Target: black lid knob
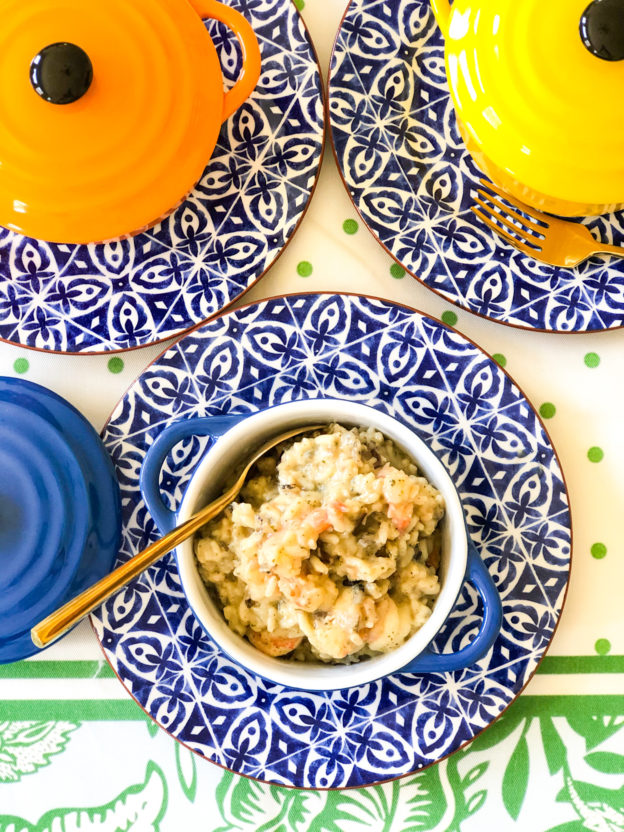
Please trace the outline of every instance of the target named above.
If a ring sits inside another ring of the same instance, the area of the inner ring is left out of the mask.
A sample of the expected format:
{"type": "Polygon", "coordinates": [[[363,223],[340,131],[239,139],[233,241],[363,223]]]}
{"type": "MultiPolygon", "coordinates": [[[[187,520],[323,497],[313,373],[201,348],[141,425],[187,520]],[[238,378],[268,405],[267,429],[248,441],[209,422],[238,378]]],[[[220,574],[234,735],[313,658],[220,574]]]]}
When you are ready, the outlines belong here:
{"type": "Polygon", "coordinates": [[[609,61],[619,61],[624,60],[624,0],[594,0],[585,11],[581,20],[581,36],[585,45],[589,51],[597,57],[609,61]]]}
{"type": "Polygon", "coordinates": [[[63,105],[72,103],[84,96],[90,87],[93,79],[93,69],[91,61],[85,51],[73,44],[63,42],[50,45],[41,50],[31,63],[30,78],[35,91],[43,98],[50,103],[63,105]]]}

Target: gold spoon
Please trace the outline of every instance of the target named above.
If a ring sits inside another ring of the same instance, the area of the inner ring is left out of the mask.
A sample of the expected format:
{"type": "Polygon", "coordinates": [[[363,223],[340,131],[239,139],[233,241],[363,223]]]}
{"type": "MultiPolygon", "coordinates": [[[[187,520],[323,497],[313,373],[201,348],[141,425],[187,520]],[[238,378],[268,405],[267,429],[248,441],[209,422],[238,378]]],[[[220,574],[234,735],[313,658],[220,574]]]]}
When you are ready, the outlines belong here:
{"type": "Polygon", "coordinates": [[[264,443],[251,458],[234,484],[218,498],[159,540],[153,543],[51,614],[31,629],[31,639],[37,647],[43,648],[62,636],[80,620],[159,559],[171,551],[217,515],[236,498],[244,483],[250,469],[257,460],[278,444],[300,434],[324,427],[324,425],[310,425],[290,430],[264,443]]]}

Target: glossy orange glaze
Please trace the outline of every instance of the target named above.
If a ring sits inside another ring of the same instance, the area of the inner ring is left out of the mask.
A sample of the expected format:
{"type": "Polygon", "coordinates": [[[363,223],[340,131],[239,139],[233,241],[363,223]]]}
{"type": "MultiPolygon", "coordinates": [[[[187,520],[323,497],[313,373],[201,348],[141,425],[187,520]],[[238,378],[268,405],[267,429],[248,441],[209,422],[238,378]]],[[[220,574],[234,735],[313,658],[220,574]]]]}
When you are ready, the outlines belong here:
{"type": "Polygon", "coordinates": [[[260,70],[259,48],[250,26],[240,15],[211,0],[125,0],[0,0],[2,23],[0,30],[0,224],[26,235],[54,242],[85,243],[127,236],[153,224],[174,209],[199,180],[214,149],[222,121],[247,98],[257,83],[260,70]],[[47,45],[61,41],[75,43],[88,53],[93,65],[94,82],[83,98],[69,105],[50,104],[36,93],[30,81],[30,62],[47,45]],[[245,62],[243,76],[231,93],[224,97],[222,74],[216,51],[199,15],[224,19],[244,42],[245,62]]]}

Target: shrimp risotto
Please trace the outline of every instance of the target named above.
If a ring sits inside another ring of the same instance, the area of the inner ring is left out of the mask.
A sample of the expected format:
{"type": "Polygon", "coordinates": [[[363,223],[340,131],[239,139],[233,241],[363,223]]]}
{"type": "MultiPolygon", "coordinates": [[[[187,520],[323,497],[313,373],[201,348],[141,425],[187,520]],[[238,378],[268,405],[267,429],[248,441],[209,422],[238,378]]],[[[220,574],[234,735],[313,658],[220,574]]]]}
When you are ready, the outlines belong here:
{"type": "Polygon", "coordinates": [[[437,526],[445,511],[442,495],[423,477],[418,475],[416,466],[393,442],[374,429],[348,429],[337,424],[278,446],[256,463],[237,501],[204,527],[193,543],[201,577],[219,603],[229,627],[265,654],[304,661],[349,662],[394,650],[425,623],[439,593],[440,534],[437,526]]]}

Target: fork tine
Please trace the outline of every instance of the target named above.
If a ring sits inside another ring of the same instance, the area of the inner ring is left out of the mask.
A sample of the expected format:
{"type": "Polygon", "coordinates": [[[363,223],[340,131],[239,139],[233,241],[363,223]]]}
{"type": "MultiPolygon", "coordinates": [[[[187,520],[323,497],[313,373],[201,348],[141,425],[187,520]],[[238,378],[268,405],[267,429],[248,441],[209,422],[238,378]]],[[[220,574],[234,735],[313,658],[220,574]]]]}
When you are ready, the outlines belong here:
{"type": "Polygon", "coordinates": [[[526,218],[512,208],[505,204],[495,195],[490,194],[478,188],[477,193],[507,214],[514,218],[519,223],[526,228],[534,231],[544,236],[548,228],[541,226],[539,226],[526,218]]]}
{"type": "Polygon", "coordinates": [[[487,203],[478,197],[474,201],[483,208],[485,212],[519,236],[525,241],[529,243],[539,250],[541,249],[542,239],[535,237],[525,228],[520,228],[509,220],[502,214],[493,210],[487,203]]]}
{"type": "Polygon", "coordinates": [[[547,228],[550,224],[550,218],[546,215],[522,203],[506,192],[494,183],[485,179],[480,180],[482,185],[507,201],[521,211],[531,217],[533,221],[524,217],[520,217],[520,220],[526,225],[536,231],[543,234],[545,230],[544,227],[539,225],[538,221],[543,223],[547,228]]]}
{"type": "Polygon", "coordinates": [[[496,233],[517,249],[530,256],[535,256],[536,250],[524,244],[518,239],[511,236],[499,226],[498,226],[478,208],[471,206],[471,210],[489,227],[496,233]]]}

